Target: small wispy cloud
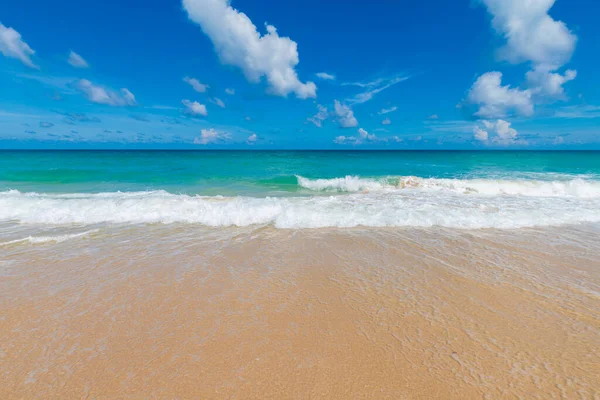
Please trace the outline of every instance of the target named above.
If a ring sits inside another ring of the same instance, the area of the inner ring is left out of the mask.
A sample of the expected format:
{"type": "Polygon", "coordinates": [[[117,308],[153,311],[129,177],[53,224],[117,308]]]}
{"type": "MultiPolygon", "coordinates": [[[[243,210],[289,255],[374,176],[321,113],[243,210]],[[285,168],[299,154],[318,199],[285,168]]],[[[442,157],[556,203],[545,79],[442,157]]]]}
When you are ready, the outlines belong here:
{"type": "Polygon", "coordinates": [[[220,99],[215,97],[211,101],[215,104],[221,108],[226,108],[226,106],[224,102],[220,99]]]}
{"type": "Polygon", "coordinates": [[[225,91],[226,94],[231,95],[235,95],[235,89],[231,88],[226,88],[225,91]]]}
{"type": "Polygon", "coordinates": [[[358,122],[351,108],[347,105],[343,104],[339,101],[335,99],[334,106],[334,114],[337,118],[340,127],[345,128],[352,128],[358,126],[358,122]]]}
{"type": "Polygon", "coordinates": [[[378,113],[379,115],[383,115],[394,112],[399,108],[397,106],[393,106],[393,107],[385,109],[385,108],[379,111],[378,113]]]}
{"type": "Polygon", "coordinates": [[[70,65],[76,68],[87,68],[90,66],[89,65],[85,59],[80,55],[71,50],[68,58],[67,61],[70,65]]]}
{"type": "Polygon", "coordinates": [[[187,83],[196,91],[200,93],[202,93],[206,92],[209,87],[208,85],[204,84],[203,84],[195,78],[189,77],[187,76],[183,78],[183,81],[187,83]]]}
{"type": "Polygon", "coordinates": [[[97,85],[86,79],[82,79],[75,84],[75,87],[81,91],[88,99],[90,101],[95,103],[113,106],[136,106],[137,104],[135,97],[132,92],[125,88],[123,88],[118,92],[114,90],[97,85]]]}
{"type": "Polygon", "coordinates": [[[19,32],[10,27],[7,27],[0,23],[0,52],[6,57],[18,59],[27,66],[36,69],[40,68],[33,62],[31,58],[35,53],[35,52],[22,38],[19,32]]]}
{"type": "Polygon", "coordinates": [[[352,85],[357,86],[369,89],[350,98],[346,99],[346,102],[351,105],[361,104],[369,101],[374,98],[374,96],[388,89],[393,86],[410,79],[410,76],[395,76],[397,77],[383,79],[379,79],[375,81],[364,83],[358,83],[358,82],[347,84],[345,85],[352,85]]]}
{"type": "Polygon", "coordinates": [[[336,79],[336,77],[335,75],[324,72],[320,72],[315,74],[317,77],[323,80],[327,80],[332,81],[336,79]]]}
{"type": "Polygon", "coordinates": [[[321,105],[317,105],[318,112],[313,116],[308,118],[307,121],[313,123],[316,127],[321,128],[323,123],[328,117],[328,109],[325,107],[321,105]]]}
{"type": "Polygon", "coordinates": [[[577,105],[575,106],[570,106],[564,107],[557,111],[554,115],[555,118],[574,119],[591,119],[600,118],[600,106],[588,105],[577,105]]]}

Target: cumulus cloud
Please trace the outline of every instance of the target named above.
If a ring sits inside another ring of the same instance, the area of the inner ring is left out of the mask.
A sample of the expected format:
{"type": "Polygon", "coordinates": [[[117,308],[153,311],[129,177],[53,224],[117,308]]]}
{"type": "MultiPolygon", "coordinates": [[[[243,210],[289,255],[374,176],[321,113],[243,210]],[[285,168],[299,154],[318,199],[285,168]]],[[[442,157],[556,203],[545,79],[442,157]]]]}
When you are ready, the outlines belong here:
{"type": "Polygon", "coordinates": [[[565,100],[566,98],[563,86],[566,83],[575,79],[577,75],[576,70],[568,70],[563,74],[553,72],[545,66],[539,66],[528,72],[526,76],[529,85],[534,96],[538,102],[543,102],[549,100],[565,100]]]}
{"type": "Polygon", "coordinates": [[[488,72],[478,78],[472,87],[468,95],[468,101],[480,107],[475,113],[475,115],[482,118],[500,118],[514,113],[519,115],[530,116],[534,113],[534,106],[532,100],[532,94],[530,90],[523,90],[512,88],[507,85],[502,87],[502,73],[498,72],[488,72]]]}
{"type": "Polygon", "coordinates": [[[341,103],[337,100],[335,100],[334,105],[334,114],[337,118],[339,125],[343,128],[352,128],[358,126],[358,122],[354,115],[353,111],[350,107],[341,103]]]}
{"type": "Polygon", "coordinates": [[[226,132],[221,132],[211,128],[212,129],[201,129],[201,136],[194,139],[194,144],[205,145],[214,143],[225,142],[231,139],[231,135],[226,132]]]}
{"type": "Polygon", "coordinates": [[[328,73],[322,72],[320,72],[316,74],[317,77],[323,80],[329,80],[331,81],[336,79],[336,76],[328,73]]]}
{"type": "Polygon", "coordinates": [[[365,130],[362,128],[360,128],[358,129],[359,137],[364,140],[373,141],[377,139],[376,135],[372,134],[370,134],[365,130]]]}
{"type": "Polygon", "coordinates": [[[6,57],[18,59],[24,64],[32,68],[39,69],[39,68],[31,59],[35,52],[27,43],[22,40],[20,33],[12,28],[9,28],[0,23],[0,52],[6,57]]]}
{"type": "Polygon", "coordinates": [[[90,80],[82,79],[75,84],[76,88],[86,95],[89,101],[100,104],[103,104],[113,106],[133,106],[137,105],[135,97],[128,89],[122,88],[119,92],[94,84],[90,80]]]}
{"type": "Polygon", "coordinates": [[[362,128],[358,128],[358,136],[338,136],[334,139],[334,143],[339,144],[346,144],[357,145],[361,144],[365,142],[373,142],[378,140],[377,136],[373,134],[369,134],[367,131],[362,128]]]}
{"type": "Polygon", "coordinates": [[[185,112],[194,116],[207,116],[208,114],[207,110],[205,105],[201,104],[196,101],[193,102],[189,100],[182,100],[182,103],[186,108],[185,112]]]}
{"type": "Polygon", "coordinates": [[[200,93],[202,93],[206,92],[209,87],[209,86],[200,82],[195,78],[187,77],[187,76],[183,78],[183,81],[189,84],[196,91],[200,93]]]}
{"type": "Polygon", "coordinates": [[[281,96],[286,96],[291,92],[301,99],[316,97],[317,86],[312,82],[302,83],[299,79],[295,68],[299,62],[297,43],[286,37],[280,37],[275,27],[271,25],[266,25],[266,34],[261,34],[247,15],[231,7],[228,0],[183,0],[183,6],[192,21],[199,24],[205,34],[210,38],[221,61],[225,64],[236,66],[242,70],[249,81],[255,83],[259,82],[262,77],[266,77],[271,93],[281,96]]]}
{"type": "Polygon", "coordinates": [[[486,120],[480,121],[481,125],[474,127],[474,138],[479,141],[486,142],[491,141],[497,144],[504,145],[516,144],[522,142],[517,141],[518,133],[514,128],[512,128],[510,123],[500,119],[495,121],[490,121],[486,120]]]}
{"type": "Polygon", "coordinates": [[[391,120],[388,118],[385,119],[381,122],[383,126],[384,125],[391,125],[391,120]]]}
{"type": "Polygon", "coordinates": [[[475,140],[485,142],[487,142],[489,138],[489,133],[481,128],[482,127],[476,126],[473,131],[475,140]]]}
{"type": "Polygon", "coordinates": [[[226,88],[225,91],[226,94],[231,95],[235,95],[235,89],[231,88],[226,88]]]}
{"type": "Polygon", "coordinates": [[[322,126],[323,121],[327,120],[328,114],[328,109],[325,107],[321,105],[317,105],[318,112],[314,116],[307,119],[308,121],[312,123],[319,128],[323,127],[322,126]]]}
{"type": "Polygon", "coordinates": [[[557,68],[567,63],[570,59],[576,46],[577,38],[567,27],[564,22],[554,20],[548,13],[557,0],[482,0],[493,17],[492,25],[496,32],[506,39],[506,45],[499,50],[500,57],[512,63],[531,62],[535,65],[552,66],[557,68]]]}
{"type": "Polygon", "coordinates": [[[427,118],[430,120],[438,120],[439,118],[440,117],[436,114],[432,114],[434,115],[431,115],[427,118]]]}
{"type": "Polygon", "coordinates": [[[67,62],[72,66],[76,68],[87,68],[90,66],[87,62],[83,57],[71,50],[67,62]]]}
{"type": "Polygon", "coordinates": [[[256,142],[258,139],[258,138],[257,134],[254,133],[249,136],[246,141],[248,144],[252,144],[256,142]]]}
{"type": "Polygon", "coordinates": [[[569,30],[564,22],[555,20],[548,14],[556,0],[480,0],[487,8],[492,17],[492,25],[495,31],[505,39],[506,43],[498,52],[500,58],[514,64],[526,62],[531,63],[533,69],[526,75],[527,85],[525,90],[511,89],[507,86],[501,86],[501,73],[491,72],[480,77],[471,90],[470,100],[481,107],[474,115],[486,118],[504,117],[511,111],[516,111],[519,115],[532,116],[536,104],[566,99],[563,85],[576,78],[577,72],[569,69],[563,74],[556,72],[571,60],[578,38],[569,30]]]}

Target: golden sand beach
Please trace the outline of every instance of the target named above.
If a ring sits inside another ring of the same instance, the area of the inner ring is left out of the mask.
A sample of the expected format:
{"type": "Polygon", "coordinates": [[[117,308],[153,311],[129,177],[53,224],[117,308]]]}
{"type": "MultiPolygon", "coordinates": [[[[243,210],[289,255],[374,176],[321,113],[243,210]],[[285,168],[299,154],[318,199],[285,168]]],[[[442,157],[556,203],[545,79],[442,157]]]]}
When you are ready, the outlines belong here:
{"type": "Polygon", "coordinates": [[[278,230],[270,227],[214,229],[153,225],[99,231],[63,242],[6,244],[0,248],[2,314],[0,318],[0,399],[13,399],[521,399],[600,399],[600,243],[597,228],[524,229],[519,231],[420,229],[278,230]]]}

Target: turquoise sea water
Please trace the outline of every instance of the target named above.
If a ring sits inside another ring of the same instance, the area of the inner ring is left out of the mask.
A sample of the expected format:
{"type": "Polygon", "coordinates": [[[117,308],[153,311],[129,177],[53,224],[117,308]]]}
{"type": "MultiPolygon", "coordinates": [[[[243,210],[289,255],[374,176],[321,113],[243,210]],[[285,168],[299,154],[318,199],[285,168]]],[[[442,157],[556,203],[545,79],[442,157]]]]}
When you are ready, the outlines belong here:
{"type": "Polygon", "coordinates": [[[578,178],[600,180],[600,152],[479,152],[425,151],[419,152],[313,151],[298,152],[276,151],[0,151],[0,192],[12,189],[27,192],[59,193],[164,190],[173,193],[212,195],[231,195],[270,196],[310,193],[298,184],[297,176],[313,179],[329,179],[350,176],[365,178],[399,177],[414,176],[422,178],[536,180],[544,181],[565,180],[578,178]]]}
{"type": "Polygon", "coordinates": [[[45,225],[142,224],[196,224],[219,227],[228,226],[270,225],[280,228],[308,228],[369,226],[373,227],[434,226],[469,229],[490,228],[511,229],[535,226],[550,226],[600,222],[600,152],[465,152],[257,151],[0,151],[0,223],[45,225]]]}

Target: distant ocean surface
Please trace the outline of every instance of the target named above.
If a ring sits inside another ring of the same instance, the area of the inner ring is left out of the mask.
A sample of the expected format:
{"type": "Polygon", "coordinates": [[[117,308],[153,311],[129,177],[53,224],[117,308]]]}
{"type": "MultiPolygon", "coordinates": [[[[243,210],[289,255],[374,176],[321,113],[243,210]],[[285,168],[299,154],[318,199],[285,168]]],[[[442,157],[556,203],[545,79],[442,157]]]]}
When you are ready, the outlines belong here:
{"type": "Polygon", "coordinates": [[[0,156],[0,224],[7,233],[15,225],[58,227],[106,224],[195,224],[214,227],[264,225],[281,229],[373,227],[442,227],[463,229],[545,227],[600,222],[600,152],[459,152],[273,151],[1,151],[0,156]]]}

